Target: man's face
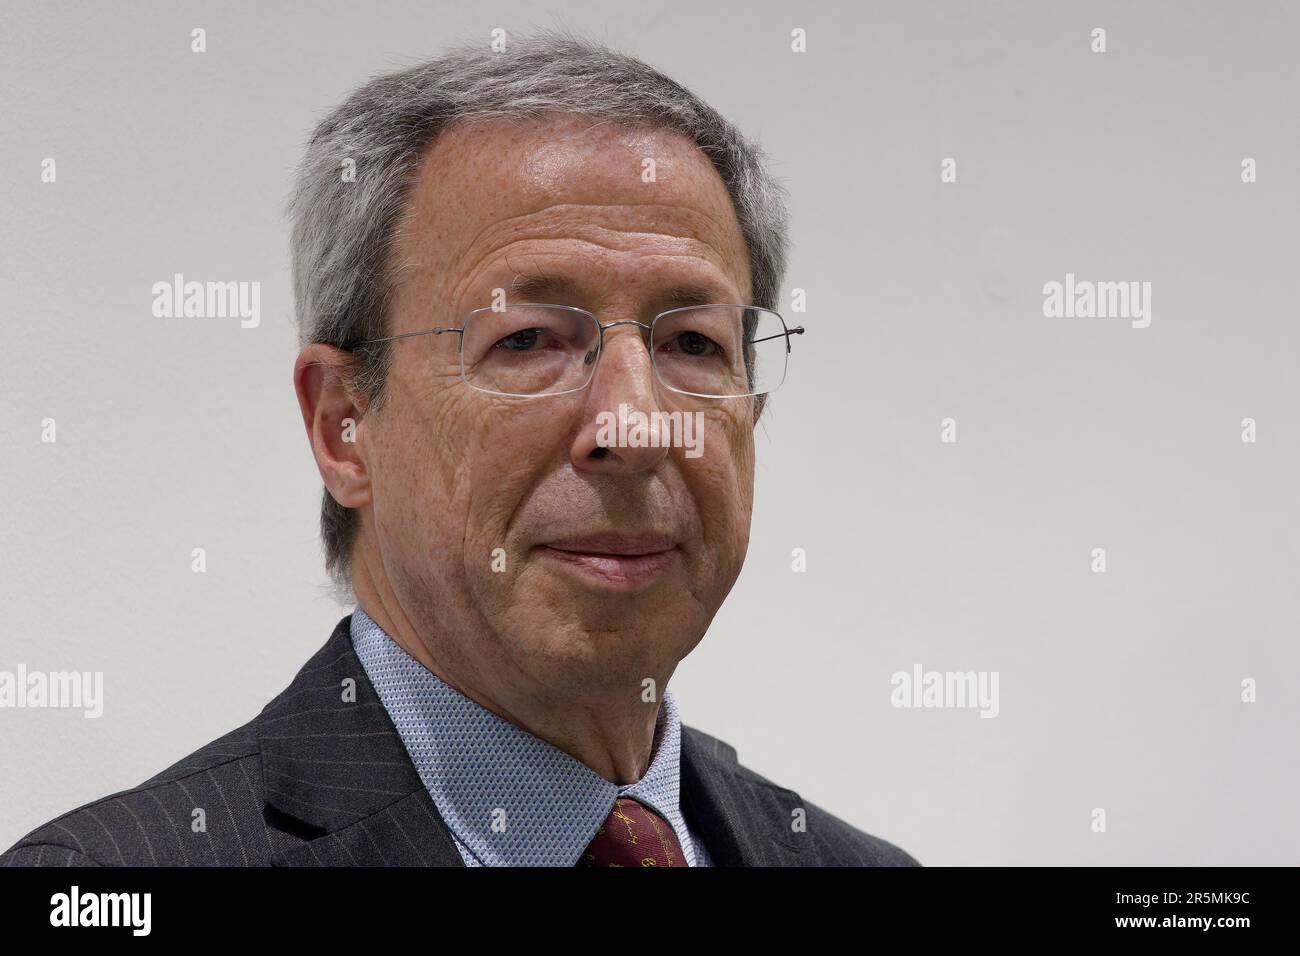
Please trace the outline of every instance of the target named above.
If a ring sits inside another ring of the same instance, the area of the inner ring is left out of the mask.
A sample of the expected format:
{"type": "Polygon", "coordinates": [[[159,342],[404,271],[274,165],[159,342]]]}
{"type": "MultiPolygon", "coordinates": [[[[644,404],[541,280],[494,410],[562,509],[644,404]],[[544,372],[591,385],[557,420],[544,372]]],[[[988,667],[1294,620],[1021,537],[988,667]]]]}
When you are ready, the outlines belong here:
{"type": "MultiPolygon", "coordinates": [[[[396,340],[386,404],[363,419],[358,441],[371,484],[374,541],[403,612],[451,675],[501,701],[513,696],[637,693],[645,676],[664,680],[701,638],[742,568],[752,507],[754,403],[749,399],[691,399],[658,386],[641,329],[624,325],[608,331],[591,384],[572,394],[524,399],[495,396],[470,388],[460,376],[457,333],[396,340]],[[703,454],[692,458],[680,447],[598,449],[599,413],[618,414],[621,403],[643,412],[703,412],[703,454]],[[656,553],[618,556],[618,549],[656,553]]],[[[441,136],[425,157],[393,261],[400,268],[390,334],[461,326],[468,311],[493,305],[493,290],[510,290],[518,276],[563,276],[574,290],[542,300],[592,310],[603,324],[629,318],[646,323],[675,304],[667,293],[680,285],[707,287],[719,303],[750,303],[751,288],[746,249],[727,192],[714,168],[686,137],[664,130],[630,132],[568,116],[538,122],[465,124],[441,136]],[[646,159],[654,159],[654,182],[645,182],[646,159]]]]}

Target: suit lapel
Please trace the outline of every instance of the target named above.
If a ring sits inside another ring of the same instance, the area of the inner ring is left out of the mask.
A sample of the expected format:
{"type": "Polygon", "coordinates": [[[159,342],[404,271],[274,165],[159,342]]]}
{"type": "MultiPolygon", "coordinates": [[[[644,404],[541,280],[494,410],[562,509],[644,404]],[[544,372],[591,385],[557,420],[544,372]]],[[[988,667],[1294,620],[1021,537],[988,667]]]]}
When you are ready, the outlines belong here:
{"type": "Polygon", "coordinates": [[[305,841],[273,856],[274,866],[364,865],[459,866],[465,865],[447,828],[437,812],[397,732],[353,650],[349,615],[338,624],[326,645],[302,668],[289,687],[265,708],[257,719],[268,823],[305,841]]]}
{"type": "MultiPolygon", "coordinates": [[[[276,866],[465,866],[448,829],[440,817],[397,732],[353,650],[349,616],[340,621],[325,646],[305,664],[289,687],[267,706],[257,718],[268,824],[304,840],[272,857],[276,866]]],[[[734,748],[689,726],[681,727],[681,794],[683,812],[718,866],[799,866],[801,848],[790,830],[791,813],[803,803],[797,793],[776,786],[740,766],[734,748]]]]}
{"type": "Polygon", "coordinates": [[[699,833],[715,866],[782,866],[809,865],[800,855],[802,847],[791,829],[794,811],[803,805],[798,793],[777,786],[740,766],[734,748],[696,729],[683,725],[681,741],[681,795],[683,811],[693,830],[699,833]]]}

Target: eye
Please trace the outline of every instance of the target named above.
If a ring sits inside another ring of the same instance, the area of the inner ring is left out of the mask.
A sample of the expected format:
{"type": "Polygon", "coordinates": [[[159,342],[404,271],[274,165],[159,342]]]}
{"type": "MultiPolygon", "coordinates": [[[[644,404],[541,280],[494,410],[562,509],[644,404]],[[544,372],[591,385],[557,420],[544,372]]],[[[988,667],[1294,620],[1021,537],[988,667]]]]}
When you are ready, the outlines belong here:
{"type": "Polygon", "coordinates": [[[495,344],[494,348],[500,348],[513,351],[532,351],[538,343],[539,336],[546,335],[545,330],[540,328],[529,328],[520,330],[502,338],[495,344]]]}
{"type": "Polygon", "coordinates": [[[721,349],[716,342],[699,332],[695,331],[683,331],[673,338],[668,345],[687,355],[694,356],[700,356],[720,353],[721,349]]]}

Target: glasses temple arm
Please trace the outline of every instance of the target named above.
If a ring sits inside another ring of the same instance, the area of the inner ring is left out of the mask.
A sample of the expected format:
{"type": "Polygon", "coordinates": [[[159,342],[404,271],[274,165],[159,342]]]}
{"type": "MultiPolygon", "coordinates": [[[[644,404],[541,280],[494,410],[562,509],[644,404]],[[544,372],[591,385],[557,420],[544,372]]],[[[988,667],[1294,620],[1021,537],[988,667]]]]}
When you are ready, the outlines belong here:
{"type": "Polygon", "coordinates": [[[759,339],[750,340],[750,344],[755,344],[759,342],[766,341],[784,336],[788,338],[788,336],[796,334],[804,334],[805,330],[802,326],[798,326],[778,335],[775,335],[759,339]]]}
{"type": "Polygon", "coordinates": [[[400,334],[392,336],[363,340],[360,344],[371,344],[430,334],[442,334],[448,332],[464,333],[464,328],[446,328],[440,327],[435,329],[400,334]]]}

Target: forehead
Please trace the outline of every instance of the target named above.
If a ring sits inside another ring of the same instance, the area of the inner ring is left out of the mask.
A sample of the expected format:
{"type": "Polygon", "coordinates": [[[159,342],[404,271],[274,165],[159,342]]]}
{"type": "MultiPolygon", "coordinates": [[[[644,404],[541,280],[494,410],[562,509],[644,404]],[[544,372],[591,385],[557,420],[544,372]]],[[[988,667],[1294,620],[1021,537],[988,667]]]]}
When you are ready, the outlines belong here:
{"type": "Polygon", "coordinates": [[[566,114],[528,121],[479,121],[453,126],[438,138],[422,159],[399,242],[400,257],[410,271],[411,282],[454,302],[490,273],[497,281],[505,259],[516,273],[528,272],[529,259],[540,259],[538,271],[562,271],[567,258],[589,269],[608,266],[610,279],[683,280],[733,287],[742,298],[750,294],[748,255],[731,200],[716,168],[689,138],[672,130],[625,127],[566,114]]]}

